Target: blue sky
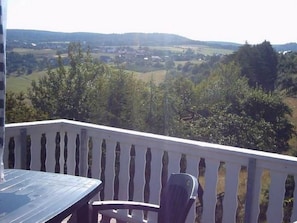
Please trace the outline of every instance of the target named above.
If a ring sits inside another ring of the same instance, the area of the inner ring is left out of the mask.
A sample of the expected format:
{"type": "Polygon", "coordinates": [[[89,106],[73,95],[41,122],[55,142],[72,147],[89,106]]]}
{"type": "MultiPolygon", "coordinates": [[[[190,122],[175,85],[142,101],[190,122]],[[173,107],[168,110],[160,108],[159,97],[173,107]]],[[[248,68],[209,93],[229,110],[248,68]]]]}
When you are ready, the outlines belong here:
{"type": "Polygon", "coordinates": [[[296,27],[297,15],[296,11],[297,7],[297,0],[206,0],[185,0],[181,1],[165,0],[106,0],[102,1],[98,0],[8,0],[7,13],[7,27],[11,29],[30,29],[69,32],[123,33],[132,32],[143,32],[148,33],[153,32],[177,34],[186,37],[197,40],[222,41],[243,43],[247,42],[253,44],[261,43],[265,40],[269,41],[273,44],[277,44],[291,42],[297,42],[297,31],[296,27]]]}

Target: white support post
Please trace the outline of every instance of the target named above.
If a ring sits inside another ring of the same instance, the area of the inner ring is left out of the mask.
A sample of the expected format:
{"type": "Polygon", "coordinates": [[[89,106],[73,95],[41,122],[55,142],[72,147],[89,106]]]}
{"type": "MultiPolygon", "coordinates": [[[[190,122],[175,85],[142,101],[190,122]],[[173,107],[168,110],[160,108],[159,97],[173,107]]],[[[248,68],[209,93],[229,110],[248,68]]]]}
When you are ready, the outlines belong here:
{"type": "Polygon", "coordinates": [[[1,183],[4,179],[4,173],[3,154],[5,146],[5,99],[6,79],[6,27],[6,11],[5,13],[6,6],[5,8],[6,1],[4,0],[0,0],[0,181],[1,183]]]}

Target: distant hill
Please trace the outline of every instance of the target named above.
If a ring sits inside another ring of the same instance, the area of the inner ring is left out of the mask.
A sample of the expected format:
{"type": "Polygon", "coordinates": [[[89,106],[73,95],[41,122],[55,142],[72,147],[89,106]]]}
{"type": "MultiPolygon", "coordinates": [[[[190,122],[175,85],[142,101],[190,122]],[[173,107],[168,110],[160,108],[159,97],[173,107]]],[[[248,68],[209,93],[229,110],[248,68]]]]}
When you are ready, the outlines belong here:
{"type": "Polygon", "coordinates": [[[297,43],[285,43],[287,44],[277,45],[272,46],[274,47],[276,51],[293,51],[297,52],[297,43]]]}
{"type": "MultiPolygon", "coordinates": [[[[7,43],[8,47],[26,43],[26,44],[39,43],[51,43],[80,42],[84,42],[91,46],[161,46],[184,45],[204,45],[210,47],[233,50],[235,50],[242,45],[240,44],[227,42],[213,41],[200,41],[192,40],[188,38],[173,34],[159,33],[136,33],[114,34],[85,33],[83,32],[70,33],[56,32],[45,31],[27,30],[22,30],[9,29],[7,32],[7,43]]],[[[297,43],[287,43],[289,44],[278,45],[272,46],[278,51],[297,51],[297,43]]]]}
{"type": "Polygon", "coordinates": [[[116,45],[162,45],[183,44],[191,42],[191,40],[177,35],[169,34],[151,33],[147,34],[141,33],[114,34],[85,33],[83,32],[70,33],[56,32],[45,31],[23,30],[7,30],[7,40],[14,40],[30,42],[67,42],[84,41],[101,45],[113,46],[116,45]]]}
{"type": "Polygon", "coordinates": [[[7,32],[7,45],[14,45],[18,43],[25,43],[29,44],[34,43],[42,43],[65,42],[85,42],[91,46],[159,46],[186,45],[200,45],[213,46],[217,48],[229,49],[234,50],[241,45],[232,43],[226,43],[198,41],[192,40],[188,38],[173,34],[157,33],[136,33],[114,34],[85,33],[83,32],[70,33],[56,32],[45,31],[27,30],[20,30],[9,29],[7,32]]]}

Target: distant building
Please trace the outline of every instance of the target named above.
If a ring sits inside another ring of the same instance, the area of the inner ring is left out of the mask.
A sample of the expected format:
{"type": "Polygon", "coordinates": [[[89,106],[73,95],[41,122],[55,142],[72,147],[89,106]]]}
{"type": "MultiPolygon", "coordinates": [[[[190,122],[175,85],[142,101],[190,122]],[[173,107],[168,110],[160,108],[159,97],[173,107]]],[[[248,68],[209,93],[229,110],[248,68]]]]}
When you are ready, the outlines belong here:
{"type": "Polygon", "coordinates": [[[158,56],[151,56],[151,60],[154,62],[161,62],[162,60],[162,58],[158,56]]]}

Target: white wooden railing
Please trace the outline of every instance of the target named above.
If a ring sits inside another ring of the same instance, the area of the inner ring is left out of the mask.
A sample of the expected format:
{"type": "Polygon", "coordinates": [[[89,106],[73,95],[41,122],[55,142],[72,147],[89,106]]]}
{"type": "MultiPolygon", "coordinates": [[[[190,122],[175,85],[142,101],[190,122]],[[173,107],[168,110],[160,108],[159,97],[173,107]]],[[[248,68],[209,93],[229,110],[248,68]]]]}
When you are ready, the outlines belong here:
{"type": "MultiPolygon", "coordinates": [[[[263,191],[269,191],[268,207],[266,213],[268,223],[278,223],[283,222],[283,216],[290,214],[289,221],[293,222],[297,220],[297,205],[291,206],[297,195],[296,189],[292,198],[285,201],[290,206],[284,207],[285,182],[289,176],[297,178],[297,158],[288,156],[195,141],[115,128],[67,120],[54,120],[46,121],[11,124],[6,124],[6,141],[4,157],[5,168],[21,168],[79,175],[102,179],[104,183],[104,190],[94,199],[116,199],[142,201],[158,204],[161,188],[170,173],[184,171],[198,177],[201,184],[199,192],[199,198],[187,218],[187,222],[197,222],[210,223],[220,219],[224,223],[239,222],[246,222],[253,223],[258,222],[263,191]],[[264,182],[263,175],[269,178],[269,187],[264,182]],[[223,202],[218,206],[218,193],[223,202]]],[[[136,219],[143,219],[143,213],[135,211],[131,216],[126,212],[120,213],[136,219]]],[[[148,223],[156,220],[156,215],[145,216],[148,223]]]]}

